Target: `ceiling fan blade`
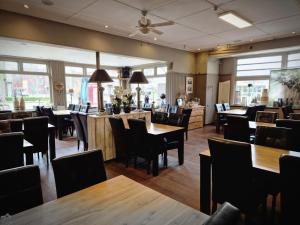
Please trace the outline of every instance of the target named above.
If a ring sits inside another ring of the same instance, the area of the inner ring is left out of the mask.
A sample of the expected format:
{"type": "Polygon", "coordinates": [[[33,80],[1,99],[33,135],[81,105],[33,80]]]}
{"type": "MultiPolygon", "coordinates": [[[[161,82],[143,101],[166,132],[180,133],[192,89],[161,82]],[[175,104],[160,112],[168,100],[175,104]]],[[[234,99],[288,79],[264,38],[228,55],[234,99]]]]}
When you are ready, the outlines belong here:
{"type": "Polygon", "coordinates": [[[148,26],[150,27],[156,27],[165,26],[172,25],[176,24],[172,21],[168,21],[166,22],[151,24],[148,26]]]}
{"type": "Polygon", "coordinates": [[[163,33],[163,32],[153,28],[149,27],[149,30],[159,35],[162,35],[163,33]]]}
{"type": "Polygon", "coordinates": [[[132,37],[136,35],[141,31],[137,30],[135,31],[128,35],[130,36],[128,37],[132,37]]]}

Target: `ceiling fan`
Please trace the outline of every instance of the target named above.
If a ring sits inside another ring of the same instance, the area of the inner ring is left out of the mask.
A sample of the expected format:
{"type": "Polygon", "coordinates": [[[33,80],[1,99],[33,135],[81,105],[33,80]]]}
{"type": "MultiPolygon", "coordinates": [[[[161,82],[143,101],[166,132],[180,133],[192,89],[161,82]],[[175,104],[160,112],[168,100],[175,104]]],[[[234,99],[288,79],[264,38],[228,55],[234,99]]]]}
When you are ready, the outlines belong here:
{"type": "Polygon", "coordinates": [[[147,34],[150,32],[152,32],[159,35],[163,34],[163,32],[159,30],[156,29],[156,27],[157,27],[172,25],[175,23],[173,21],[169,21],[160,23],[156,23],[152,24],[150,19],[149,19],[146,17],[147,13],[147,11],[143,10],[142,13],[141,19],[138,20],[138,23],[137,30],[130,34],[129,33],[129,37],[132,37],[138,34],[138,33],[147,34]]]}

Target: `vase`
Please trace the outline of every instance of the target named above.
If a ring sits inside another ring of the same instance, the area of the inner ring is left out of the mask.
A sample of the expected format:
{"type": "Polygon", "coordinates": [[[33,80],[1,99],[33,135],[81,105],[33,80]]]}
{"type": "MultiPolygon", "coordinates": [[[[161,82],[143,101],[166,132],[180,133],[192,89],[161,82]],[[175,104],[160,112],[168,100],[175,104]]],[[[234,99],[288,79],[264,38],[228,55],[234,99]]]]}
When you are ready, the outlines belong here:
{"type": "Polygon", "coordinates": [[[124,106],[124,112],[126,113],[130,113],[131,109],[129,105],[128,106],[124,106]]]}
{"type": "Polygon", "coordinates": [[[23,96],[21,96],[19,104],[19,109],[21,110],[25,110],[25,102],[23,96]]]}
{"type": "Polygon", "coordinates": [[[119,114],[121,111],[121,107],[115,106],[113,106],[113,113],[115,114],[119,114]]]}
{"type": "Polygon", "coordinates": [[[19,106],[20,107],[18,98],[15,96],[14,99],[14,103],[13,101],[14,106],[14,110],[19,110],[19,106]]]}

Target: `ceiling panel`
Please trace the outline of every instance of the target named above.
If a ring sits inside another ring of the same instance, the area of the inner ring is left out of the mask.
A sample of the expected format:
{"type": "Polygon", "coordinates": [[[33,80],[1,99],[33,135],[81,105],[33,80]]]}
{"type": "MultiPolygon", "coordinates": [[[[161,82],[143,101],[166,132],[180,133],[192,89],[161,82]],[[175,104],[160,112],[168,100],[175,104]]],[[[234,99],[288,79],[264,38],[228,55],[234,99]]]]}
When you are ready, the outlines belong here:
{"type": "Polygon", "coordinates": [[[212,35],[206,35],[198,38],[188,39],[179,43],[184,44],[185,44],[193,48],[193,49],[204,48],[209,48],[216,47],[214,46],[221,44],[222,46],[225,42],[226,44],[225,40],[219,37],[216,37],[212,35]]]}
{"type": "Polygon", "coordinates": [[[141,10],[147,10],[149,11],[156,8],[169,4],[178,0],[115,0],[115,1],[124,3],[125,4],[129,5],[133,7],[137,8],[141,10]]]}

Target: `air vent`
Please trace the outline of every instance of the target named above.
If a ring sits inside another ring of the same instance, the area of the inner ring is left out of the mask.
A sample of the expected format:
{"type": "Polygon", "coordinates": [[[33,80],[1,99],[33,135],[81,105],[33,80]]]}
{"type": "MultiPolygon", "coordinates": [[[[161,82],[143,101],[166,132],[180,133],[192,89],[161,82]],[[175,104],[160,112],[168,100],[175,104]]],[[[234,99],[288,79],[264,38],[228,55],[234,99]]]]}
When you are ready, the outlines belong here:
{"type": "Polygon", "coordinates": [[[41,0],[41,1],[44,5],[51,6],[54,4],[52,0],[41,0]]]}

